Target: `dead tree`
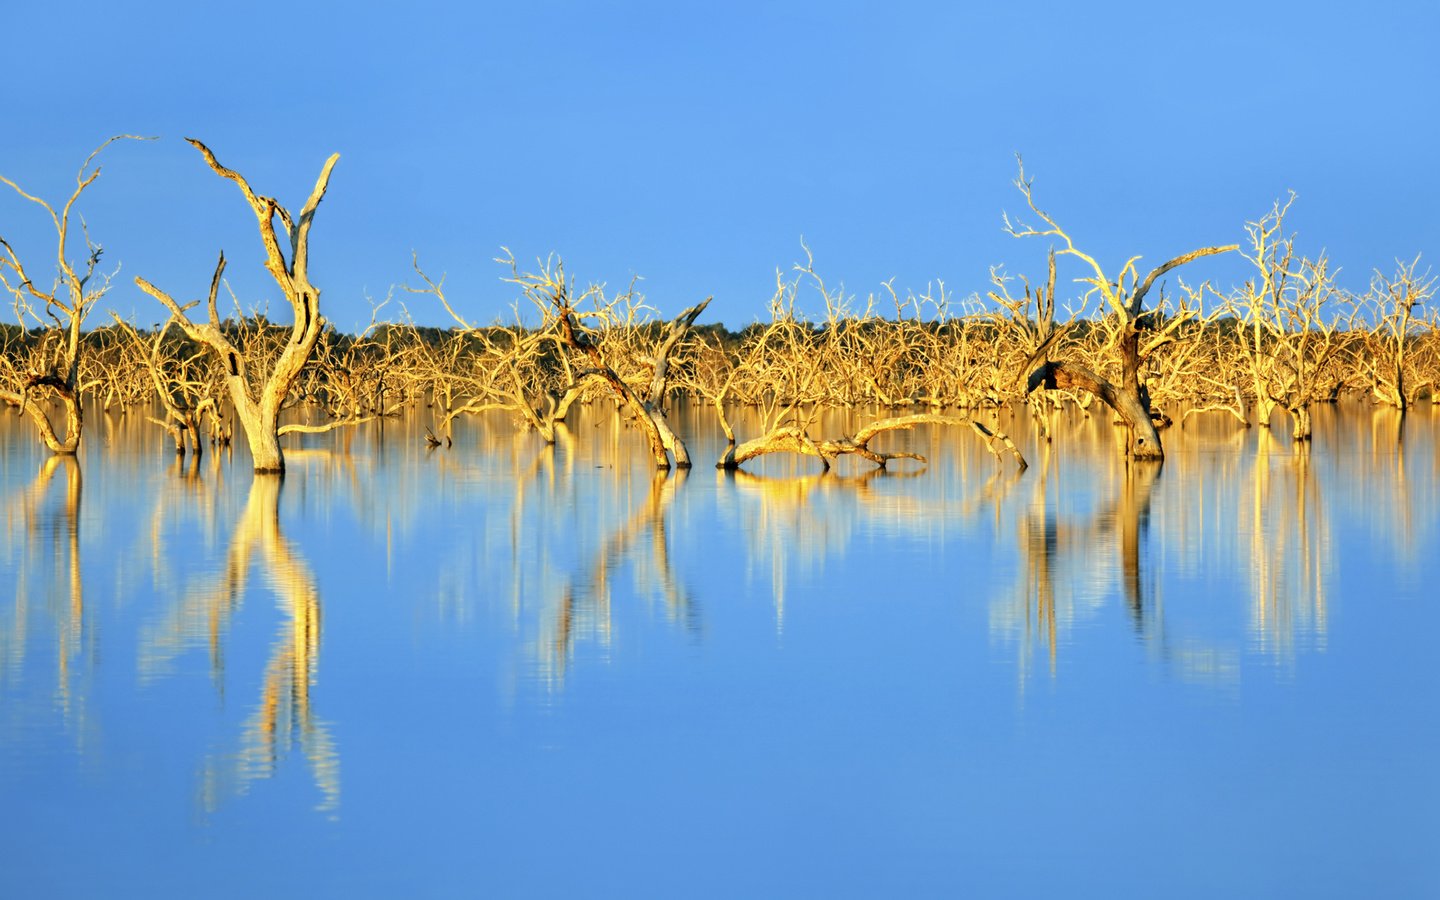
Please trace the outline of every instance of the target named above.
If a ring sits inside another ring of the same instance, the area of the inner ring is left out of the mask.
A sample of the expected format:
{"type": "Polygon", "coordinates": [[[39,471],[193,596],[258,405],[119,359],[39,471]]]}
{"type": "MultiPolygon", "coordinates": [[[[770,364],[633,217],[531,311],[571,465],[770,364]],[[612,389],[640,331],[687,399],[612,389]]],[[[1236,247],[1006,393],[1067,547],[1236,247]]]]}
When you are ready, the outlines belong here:
{"type": "Polygon", "coordinates": [[[1304,441],[1311,437],[1311,405],[1334,397],[1341,383],[1332,363],[1343,347],[1336,307],[1347,299],[1335,282],[1335,275],[1324,252],[1314,260],[1296,255],[1293,236],[1283,234],[1284,217],[1294,199],[1293,194],[1285,203],[1275,203],[1269,213],[1246,225],[1254,255],[1245,254],[1258,270],[1256,278],[1244,284],[1230,302],[1243,327],[1239,331],[1243,353],[1255,396],[1259,425],[1268,427],[1272,411],[1279,405],[1291,418],[1293,439],[1304,441]]]}
{"type": "Polygon", "coordinates": [[[1418,361],[1425,336],[1435,326],[1427,318],[1427,307],[1436,295],[1436,277],[1419,269],[1420,257],[1408,263],[1398,259],[1394,276],[1387,276],[1378,270],[1373,273],[1369,291],[1355,301],[1356,311],[1351,320],[1351,327],[1363,335],[1365,380],[1374,400],[1404,412],[1426,391],[1433,392],[1434,384],[1418,361]],[[1370,321],[1357,329],[1355,325],[1368,319],[1370,321]]]}
{"type": "Polygon", "coordinates": [[[177,454],[184,455],[188,446],[197,457],[202,453],[202,425],[206,414],[218,418],[213,376],[202,371],[196,378],[193,369],[205,351],[201,350],[190,357],[173,361],[173,367],[168,367],[162,353],[165,336],[175,321],[174,316],[156,331],[148,346],[130,324],[115,316],[117,327],[140,354],[140,366],[148,375],[165,413],[165,419],[146,418],[166,430],[172,439],[177,454]]]}
{"type": "Polygon", "coordinates": [[[646,434],[657,469],[670,469],[667,451],[674,455],[675,466],[682,469],[692,467],[686,446],[669,424],[664,410],[671,352],[710,302],[710,297],[685,310],[671,322],[664,339],[654,353],[646,358],[652,369],[652,376],[644,391],[638,391],[625,382],[605,359],[598,345],[577,324],[573,311],[566,306],[563,296],[556,298],[563,336],[569,346],[584,353],[592,365],[592,373],[606,382],[632,413],[646,434]]]}
{"type": "Polygon", "coordinates": [[[12,295],[16,314],[23,326],[28,318],[43,329],[39,343],[22,366],[6,365],[8,377],[0,385],[0,400],[29,415],[39,431],[42,440],[53,453],[72,455],[79,449],[83,427],[84,386],[81,382],[82,327],[89,313],[108,290],[112,275],[98,271],[104,248],[91,240],[82,220],[81,229],[86,249],[83,263],[70,257],[71,215],[80,196],[100,176],[101,167],[89,168],[99,153],[116,140],[145,139],[132,135],[118,135],[105,141],[85,159],[76,176],[76,186],[58,213],[50,203],[21,189],[13,180],[0,175],[0,180],[23,198],[42,207],[50,215],[57,237],[55,282],[48,291],[41,289],[29,275],[15,249],[0,236],[0,283],[12,295]],[[46,410],[51,399],[59,399],[65,411],[64,429],[57,429],[46,410]]]}
{"type": "Polygon", "coordinates": [[[1238,245],[1206,247],[1175,257],[1152,270],[1142,281],[1136,267],[1139,257],[1127,259],[1116,278],[1109,277],[1093,257],[1077,248],[1068,234],[1050,216],[1036,206],[1022,164],[1016,183],[1030,210],[1044,222],[1044,230],[1005,218],[1006,230],[1015,237],[1056,237],[1065,245],[1056,252],[1082,260],[1094,274],[1079,280],[1091,286],[1086,299],[1098,294],[1110,324],[1109,350],[1119,356],[1120,377],[1117,385],[1096,372],[1072,362],[1048,361],[1031,373],[1027,382],[1027,393],[1038,388],[1081,389],[1101,399],[1119,415],[1127,429],[1126,454],[1134,459],[1163,459],[1164,451],[1152,417],[1150,399],[1142,378],[1142,363],[1155,349],[1172,339],[1176,330],[1199,314],[1198,308],[1184,308],[1161,323],[1153,312],[1146,313],[1143,301],[1159,278],[1175,268],[1198,259],[1238,249],[1238,245]]]}
{"type": "MultiPolygon", "coordinates": [[[[412,256],[412,265],[425,288],[404,287],[410,293],[432,295],[460,327],[459,337],[433,353],[420,344],[418,354],[445,412],[439,425],[448,445],[455,418],[492,411],[511,411],[550,445],[557,441],[557,425],[566,419],[573,404],[580,399],[589,386],[568,357],[557,314],[544,287],[554,276],[521,275],[512,257],[500,259],[512,269],[510,281],[520,284],[542,318],[536,328],[527,327],[517,305],[512,323],[478,327],[463,318],[450,303],[444,290],[444,275],[435,281],[418,265],[418,257],[412,256]],[[465,396],[463,404],[452,403],[457,391],[465,396]]],[[[426,440],[437,446],[440,441],[430,434],[426,440]]]]}
{"type": "Polygon", "coordinates": [[[197,303],[182,305],[141,277],[135,283],[166,306],[189,337],[210,348],[221,361],[230,397],[249,444],[256,473],[284,473],[284,459],[279,440],[284,430],[278,420],[292,387],[309,360],[326,323],[319,310],[319,290],[310,283],[308,269],[308,239],[315,212],[324,196],[338,153],[327,158],[311,193],[297,218],[272,198],[256,194],[242,175],[221,165],[209,148],[196,139],[188,139],[215,173],[237,184],[256,217],[267,258],[265,265],[294,312],[294,322],[283,351],[268,372],[248,372],[246,355],[224,334],[216,305],[216,291],[226,264],[222,252],[212,279],[207,308],[210,320],[204,324],[191,323],[186,312],[197,303]],[[288,259],[276,226],[277,217],[289,250],[288,259]]]}
{"type": "Polygon", "coordinates": [[[673,357],[694,322],[710,303],[711,297],[681,312],[667,327],[657,345],[644,347],[644,301],[632,290],[607,300],[599,286],[592,286],[576,298],[573,284],[564,276],[563,264],[543,265],[537,273],[519,273],[509,259],[514,274],[509,280],[520,285],[531,298],[540,298],[557,325],[560,342],[579,359],[570,365],[576,373],[566,395],[579,383],[593,379],[605,383],[645,434],[656,469],[671,469],[670,454],[677,468],[692,467],[685,443],[671,428],[665,411],[673,357]],[[593,300],[594,309],[582,309],[581,300],[593,300]]]}

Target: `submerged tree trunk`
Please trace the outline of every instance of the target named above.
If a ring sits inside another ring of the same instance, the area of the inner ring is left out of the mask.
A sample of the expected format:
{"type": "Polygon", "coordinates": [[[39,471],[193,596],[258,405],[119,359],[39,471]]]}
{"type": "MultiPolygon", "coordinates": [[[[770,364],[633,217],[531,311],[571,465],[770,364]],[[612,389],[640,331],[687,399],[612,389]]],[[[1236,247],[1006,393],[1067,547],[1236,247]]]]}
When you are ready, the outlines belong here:
{"type": "Polygon", "coordinates": [[[1293,407],[1287,407],[1287,411],[1292,418],[1292,438],[1297,441],[1309,441],[1312,437],[1312,429],[1311,412],[1308,404],[1301,404],[1293,407]]]}
{"type": "Polygon", "coordinates": [[[1041,387],[1049,389],[1082,389],[1099,398],[1120,416],[1127,428],[1127,456],[1136,459],[1160,460],[1164,457],[1163,447],[1147,403],[1138,386],[1121,390],[1085,367],[1051,360],[1031,374],[1027,386],[1027,394],[1041,387]]]}
{"type": "Polygon", "coordinates": [[[578,327],[567,297],[558,293],[552,300],[564,340],[568,346],[585,354],[594,368],[586,376],[603,378],[631,412],[647,436],[656,469],[670,469],[670,454],[674,454],[676,468],[690,468],[692,464],[686,446],[669,425],[664,409],[671,352],[713,298],[708,298],[683,312],[671,322],[666,337],[650,361],[653,367],[652,378],[644,398],[629,386],[604,358],[599,346],[578,327]]]}
{"type": "Polygon", "coordinates": [[[83,405],[78,389],[64,379],[48,375],[29,378],[20,392],[0,391],[0,399],[29,416],[36,427],[42,441],[51,452],[57,455],[73,456],[78,450],[83,429],[83,405]],[[41,387],[48,387],[61,402],[64,412],[64,431],[57,430],[49,415],[43,395],[36,390],[41,387]]]}
{"type": "Polygon", "coordinates": [[[1014,457],[1021,472],[1029,466],[1011,439],[1004,432],[994,431],[969,418],[930,413],[923,413],[877,420],[863,427],[853,435],[831,440],[813,440],[804,428],[792,425],[777,427],[764,435],[737,445],[732,430],[722,408],[716,407],[728,439],[727,451],[715,467],[733,471],[744,463],[763,455],[778,453],[789,453],[818,457],[827,471],[833,460],[842,455],[857,455],[883,468],[894,459],[910,459],[926,463],[925,456],[902,451],[885,452],[873,450],[868,444],[877,436],[888,431],[909,429],[922,424],[968,426],[983,439],[988,450],[999,459],[1002,449],[1014,457]]]}

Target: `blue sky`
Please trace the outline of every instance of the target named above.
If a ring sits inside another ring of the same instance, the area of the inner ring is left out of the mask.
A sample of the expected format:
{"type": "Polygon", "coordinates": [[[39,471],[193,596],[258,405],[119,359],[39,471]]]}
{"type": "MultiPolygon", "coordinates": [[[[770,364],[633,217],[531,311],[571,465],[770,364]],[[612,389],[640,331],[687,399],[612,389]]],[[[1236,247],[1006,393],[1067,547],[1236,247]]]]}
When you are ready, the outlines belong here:
{"type": "MultiPolygon", "coordinates": [[[[1045,244],[1004,235],[1000,215],[1024,208],[1011,183],[1022,152],[1039,202],[1108,267],[1139,253],[1152,265],[1195,247],[1243,240],[1243,225],[1292,188],[1300,196],[1290,218],[1306,252],[1328,249],[1349,287],[1363,287],[1371,269],[1437,250],[1440,180],[1434,168],[1440,71],[1440,4],[1377,1],[1324,11],[1312,4],[1217,1],[1202,8],[1158,4],[726,3],[350,4],[346,5],[81,2],[70,4],[21,3],[6,11],[7,127],[0,149],[0,172],[59,202],[88,151],[115,132],[160,135],[158,143],[113,145],[81,210],[111,262],[124,265],[107,305],[143,325],[160,320],[157,305],[132,285],[138,273],[180,298],[200,297],[222,247],[232,285],[247,304],[273,302],[252,217],[235,187],[211,174],[183,136],[199,137],[258,190],[298,209],[329,152],[342,154],[312,236],[312,272],[327,315],[344,330],[368,320],[368,303],[409,279],[412,249],[472,322],[502,315],[515,296],[493,259],[503,244],[524,261],[555,252],[578,278],[622,285],[637,274],[651,303],[668,315],[713,293],[708,319],[739,326],[763,314],[776,271],[800,259],[803,235],[827,280],[863,297],[891,277],[902,292],[942,279],[958,298],[985,289],[989,265],[1034,275],[1043,271],[1045,244]]],[[[50,245],[43,213],[11,196],[0,197],[0,232],[42,271],[50,245]]],[[[1244,276],[1243,264],[1205,260],[1185,274],[1229,284],[1244,276]]],[[[403,296],[418,322],[445,321],[431,302],[403,296]]]]}

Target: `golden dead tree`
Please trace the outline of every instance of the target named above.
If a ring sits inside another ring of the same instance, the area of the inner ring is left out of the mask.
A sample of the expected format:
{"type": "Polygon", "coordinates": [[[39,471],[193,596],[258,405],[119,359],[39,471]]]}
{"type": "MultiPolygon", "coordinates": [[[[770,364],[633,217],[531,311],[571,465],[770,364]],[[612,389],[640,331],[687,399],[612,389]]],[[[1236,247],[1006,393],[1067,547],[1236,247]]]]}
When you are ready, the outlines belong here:
{"type": "Polygon", "coordinates": [[[339,334],[328,322],[313,353],[313,364],[306,369],[297,390],[307,400],[307,405],[325,417],[327,421],[311,425],[292,424],[281,427],[281,433],[330,431],[342,425],[356,425],[379,418],[397,416],[407,399],[413,376],[402,370],[403,349],[398,345],[396,328],[379,326],[377,319],[382,303],[372,306],[371,322],[356,336],[339,334]]]}
{"type": "MultiPolygon", "coordinates": [[[[512,412],[549,445],[557,441],[557,425],[566,419],[573,404],[583,395],[588,385],[567,354],[556,312],[544,291],[531,290],[533,276],[521,276],[512,256],[502,259],[512,270],[511,282],[520,283],[541,317],[538,327],[526,327],[517,304],[512,322],[484,327],[474,325],[459,314],[446,297],[443,275],[435,281],[420,267],[417,256],[412,256],[412,265],[425,287],[404,287],[410,293],[432,295],[459,326],[459,333],[433,348],[419,342],[412,357],[444,412],[440,426],[448,444],[454,418],[496,410],[512,412]],[[463,402],[456,404],[457,395],[463,395],[463,402]]],[[[436,446],[440,440],[430,434],[426,439],[436,446]]]]}
{"type": "Polygon", "coordinates": [[[1044,224],[1043,229],[1005,218],[1005,229],[1015,237],[1052,237],[1064,243],[1056,252],[1081,260],[1093,273],[1079,280],[1090,287],[1086,300],[1097,294],[1110,324],[1107,350],[1118,355],[1120,365],[1119,382],[1114,384],[1089,368],[1073,362],[1048,361],[1029,375],[1027,392],[1042,387],[1054,389],[1078,388],[1100,398],[1120,416],[1127,428],[1126,456],[1138,459],[1163,459],[1163,448],[1151,414],[1149,395],[1142,378],[1142,363],[1157,348],[1172,339],[1176,330],[1199,314],[1198,308],[1186,308],[1162,321],[1144,309],[1144,301],[1157,280],[1171,270],[1198,259],[1238,249],[1238,245],[1207,247],[1185,253],[1158,266],[1142,279],[1136,266],[1139,256],[1128,259],[1115,278],[1109,277],[1093,257],[1077,248],[1070,237],[1051,216],[1035,206],[1030,181],[1026,179],[1022,163],[1016,183],[1029,208],[1044,224]]]}
{"type": "Polygon", "coordinates": [[[184,455],[188,445],[197,457],[202,453],[202,426],[206,414],[218,418],[216,398],[213,392],[213,378],[199,362],[203,349],[192,356],[171,360],[165,359],[163,351],[166,336],[175,321],[173,316],[155,334],[148,345],[130,324],[116,317],[116,326],[139,353],[139,366],[148,376],[165,413],[165,419],[148,419],[166,430],[173,440],[176,454],[184,455]]]}
{"type": "Polygon", "coordinates": [[[1048,255],[1047,279],[1045,284],[1033,287],[1022,275],[1023,296],[1012,296],[1009,287],[1010,278],[998,267],[991,268],[990,279],[994,289],[987,292],[988,299],[1001,311],[991,317],[997,333],[1010,332],[1017,349],[1025,354],[1025,358],[1015,369],[1018,379],[1027,376],[1033,364],[1040,361],[1049,361],[1049,351],[1074,324],[1074,315],[1057,327],[1056,322],[1056,274],[1055,253],[1052,246],[1048,255]]]}
{"type": "Polygon", "coordinates": [[[1435,297],[1436,279],[1430,272],[1419,269],[1419,256],[1410,262],[1397,261],[1395,275],[1388,276],[1377,270],[1373,273],[1369,290],[1356,301],[1356,314],[1352,316],[1351,327],[1362,334],[1364,347],[1363,366],[1370,393],[1376,402],[1405,411],[1425,392],[1434,390],[1433,374],[1427,373],[1423,364],[1427,333],[1434,332],[1434,322],[1427,320],[1427,307],[1435,297]],[[1356,329],[1356,323],[1368,318],[1366,326],[1356,329]]]}
{"type": "Polygon", "coordinates": [[[918,425],[967,426],[983,439],[987,448],[998,460],[1002,450],[1012,455],[1022,471],[1028,464],[1011,439],[1003,432],[992,430],[971,418],[934,413],[919,413],[909,415],[879,419],[864,425],[853,434],[827,439],[813,439],[805,426],[793,424],[777,426],[758,438],[736,444],[727,422],[723,423],[729,440],[725,453],[716,468],[735,469],[744,463],[763,455],[775,453],[790,453],[817,457],[827,471],[835,459],[843,455],[855,455],[870,461],[883,468],[894,459],[910,459],[925,463],[925,456],[905,451],[881,451],[870,447],[871,441],[880,434],[897,430],[907,430],[918,425]]]}
{"type": "Polygon", "coordinates": [[[186,312],[199,301],[182,305],[143,278],[136,277],[136,284],[167,307],[188,336],[211,349],[221,361],[230,398],[250,446],[255,473],[284,473],[284,459],[278,437],[287,430],[279,425],[280,414],[294,384],[311,357],[326,323],[319,310],[319,291],[309,280],[308,240],[315,213],[325,194],[338,154],[332,154],[323,165],[316,183],[297,218],[272,198],[256,194],[242,175],[221,165],[209,148],[199,141],[187,138],[215,173],[237,184],[255,215],[266,254],[266,268],[292,308],[295,319],[286,344],[268,372],[250,372],[247,355],[233,344],[222,328],[216,304],[217,289],[226,264],[222,252],[212,279],[207,306],[209,321],[203,324],[192,323],[186,312]]]}
{"type": "Polygon", "coordinates": [[[886,452],[870,447],[871,440],[886,432],[909,429],[921,424],[968,426],[984,439],[987,447],[998,457],[1001,448],[1013,455],[1022,471],[1028,464],[1008,436],[965,417],[923,413],[879,419],[863,426],[852,435],[815,439],[810,432],[821,402],[826,396],[823,371],[806,360],[806,349],[811,347],[811,332],[786,301],[786,286],[777,272],[777,292],[771,303],[771,323],[751,335],[734,354],[723,382],[714,388],[693,379],[686,386],[710,401],[727,440],[726,450],[715,467],[729,471],[765,454],[784,453],[813,456],[828,470],[838,456],[856,455],[884,468],[893,459],[911,459],[926,463],[924,456],[904,451],[886,452]],[[762,435],[739,443],[725,409],[738,385],[747,398],[761,406],[762,435]]]}
{"type": "Polygon", "coordinates": [[[93,384],[100,407],[105,413],[117,412],[122,415],[128,412],[132,407],[145,401],[153,387],[148,371],[149,349],[143,341],[138,344],[127,335],[124,328],[115,325],[95,328],[82,339],[87,348],[82,354],[80,379],[82,383],[93,384]]]}
{"type": "Polygon", "coordinates": [[[99,153],[116,140],[146,140],[134,135],[119,135],[106,140],[87,157],[76,174],[76,186],[58,213],[48,202],[23,190],[12,180],[0,174],[0,180],[23,198],[43,208],[49,215],[57,236],[55,281],[48,291],[41,288],[31,277],[13,246],[0,235],[0,283],[12,297],[17,316],[23,326],[28,318],[42,329],[40,339],[22,366],[6,364],[0,384],[0,401],[30,415],[44,443],[53,453],[74,454],[79,448],[83,426],[83,396],[86,385],[81,382],[82,327],[89,313],[108,290],[112,275],[98,271],[104,248],[92,241],[81,220],[81,230],[85,246],[83,262],[71,258],[72,214],[79,197],[99,178],[101,167],[90,168],[99,153]],[[50,400],[59,399],[65,411],[64,429],[57,429],[47,410],[50,400]]]}
{"type": "Polygon", "coordinates": [[[519,273],[512,258],[498,260],[512,265],[512,276],[506,280],[519,285],[532,301],[546,309],[557,329],[560,342],[576,359],[565,364],[575,377],[563,393],[568,397],[575,385],[592,380],[603,381],[645,434],[657,469],[671,469],[671,454],[676,468],[688,468],[692,465],[686,446],[669,424],[665,408],[670,388],[671,369],[693,323],[709,304],[711,297],[683,311],[654,339],[647,315],[650,310],[633,288],[608,299],[599,285],[593,285],[577,295],[573,284],[565,275],[562,263],[544,264],[534,273],[519,273]]]}
{"type": "Polygon", "coordinates": [[[1292,435],[1297,441],[1311,438],[1311,406],[1334,397],[1342,383],[1333,363],[1344,347],[1337,307],[1348,299],[1335,283],[1335,274],[1324,252],[1313,260],[1296,254],[1293,237],[1284,234],[1284,217],[1294,199],[1293,193],[1285,203],[1275,202],[1270,212],[1246,226],[1253,252],[1244,255],[1256,266],[1256,277],[1244,284],[1230,302],[1243,326],[1239,332],[1261,427],[1268,427],[1271,414],[1277,406],[1285,410],[1292,420],[1292,435]]]}
{"type": "MultiPolygon", "coordinates": [[[[1022,274],[1023,296],[1012,295],[1010,287],[1011,278],[999,267],[991,267],[990,278],[993,289],[986,294],[995,309],[986,317],[991,324],[987,338],[995,349],[994,376],[1005,388],[1004,396],[1026,388],[1027,379],[1036,363],[1049,364],[1058,343],[1074,330],[1078,310],[1070,310],[1066,321],[1056,325],[1056,285],[1057,273],[1054,247],[1048,253],[1047,277],[1044,284],[1033,286],[1022,274]]],[[[1090,393],[1065,390],[1027,390],[1024,394],[1027,404],[1035,414],[1047,441],[1051,440],[1050,413],[1062,408],[1065,397],[1087,410],[1092,398],[1090,393]]],[[[1086,342],[1082,341],[1070,348],[1071,353],[1084,349],[1086,342]]]]}

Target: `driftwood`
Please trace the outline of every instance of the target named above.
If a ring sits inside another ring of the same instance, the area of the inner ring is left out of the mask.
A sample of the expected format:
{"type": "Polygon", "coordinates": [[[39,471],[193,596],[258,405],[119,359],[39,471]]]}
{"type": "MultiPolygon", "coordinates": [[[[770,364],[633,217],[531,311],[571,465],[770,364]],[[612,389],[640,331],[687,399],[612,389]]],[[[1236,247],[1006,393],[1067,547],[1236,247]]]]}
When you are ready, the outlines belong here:
{"type": "Polygon", "coordinates": [[[776,427],[763,436],[737,445],[722,412],[722,421],[730,438],[725,454],[717,464],[717,468],[732,470],[746,462],[763,455],[775,453],[792,453],[817,457],[828,471],[833,460],[842,455],[857,455],[883,468],[894,459],[911,459],[923,463],[928,462],[924,456],[903,451],[885,452],[874,450],[868,445],[875,437],[886,432],[910,428],[923,424],[968,426],[984,439],[987,449],[999,459],[1002,448],[1014,457],[1022,471],[1029,465],[1011,439],[1002,432],[990,430],[980,423],[965,417],[926,413],[882,419],[869,423],[853,435],[831,440],[814,440],[801,426],[791,425],[776,427]]]}

